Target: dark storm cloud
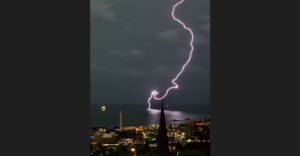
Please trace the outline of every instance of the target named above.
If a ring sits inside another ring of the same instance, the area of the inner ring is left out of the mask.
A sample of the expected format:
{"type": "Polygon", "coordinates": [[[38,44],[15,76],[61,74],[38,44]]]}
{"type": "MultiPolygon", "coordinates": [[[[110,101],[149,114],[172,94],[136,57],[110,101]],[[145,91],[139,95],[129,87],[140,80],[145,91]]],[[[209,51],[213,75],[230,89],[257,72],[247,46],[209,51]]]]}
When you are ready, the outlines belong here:
{"type": "Polygon", "coordinates": [[[117,20],[117,19],[114,12],[113,13],[111,6],[112,8],[112,4],[107,1],[103,0],[92,0],[91,2],[92,6],[91,4],[91,10],[92,16],[101,18],[112,22],[116,22],[117,20]]]}
{"type": "MultiPolygon", "coordinates": [[[[177,0],[91,0],[91,101],[93,104],[106,103],[123,103],[146,104],[146,99],[152,89],[157,89],[162,92],[171,84],[170,80],[174,77],[188,57],[189,45],[188,46],[189,33],[183,29],[180,25],[171,19],[170,12],[172,6],[177,0]]],[[[195,51],[191,62],[182,76],[178,81],[180,89],[171,92],[169,99],[175,103],[181,103],[187,100],[191,103],[197,103],[205,105],[209,104],[210,82],[210,25],[209,4],[209,0],[186,0],[186,2],[177,9],[176,16],[181,19],[192,28],[195,34],[195,51]]]]}
{"type": "Polygon", "coordinates": [[[183,41],[180,39],[180,35],[178,31],[174,29],[175,30],[170,30],[172,29],[168,30],[167,30],[155,33],[154,36],[158,39],[163,41],[167,41],[177,43],[179,41],[183,41]]]}

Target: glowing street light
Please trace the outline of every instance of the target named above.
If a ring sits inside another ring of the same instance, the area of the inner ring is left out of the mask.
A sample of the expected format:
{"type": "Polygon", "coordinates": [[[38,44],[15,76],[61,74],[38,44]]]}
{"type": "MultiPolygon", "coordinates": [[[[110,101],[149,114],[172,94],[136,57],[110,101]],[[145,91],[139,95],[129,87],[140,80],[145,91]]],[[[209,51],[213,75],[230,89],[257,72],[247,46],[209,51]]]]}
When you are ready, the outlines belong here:
{"type": "Polygon", "coordinates": [[[131,148],[130,150],[131,152],[135,152],[137,150],[135,148],[131,148]]]}

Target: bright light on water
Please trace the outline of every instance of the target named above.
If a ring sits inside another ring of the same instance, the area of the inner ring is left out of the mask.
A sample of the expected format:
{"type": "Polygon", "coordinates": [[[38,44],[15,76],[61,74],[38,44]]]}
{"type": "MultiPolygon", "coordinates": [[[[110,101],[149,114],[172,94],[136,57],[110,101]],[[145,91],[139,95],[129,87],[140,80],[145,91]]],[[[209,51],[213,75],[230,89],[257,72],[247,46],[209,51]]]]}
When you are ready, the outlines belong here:
{"type": "MultiPolygon", "coordinates": [[[[169,122],[182,121],[186,119],[199,119],[200,116],[198,115],[187,113],[183,113],[185,112],[180,111],[164,110],[166,120],[167,124],[169,122]]],[[[148,123],[156,123],[158,122],[160,117],[160,112],[162,112],[158,109],[147,109],[148,115],[148,123]]]]}

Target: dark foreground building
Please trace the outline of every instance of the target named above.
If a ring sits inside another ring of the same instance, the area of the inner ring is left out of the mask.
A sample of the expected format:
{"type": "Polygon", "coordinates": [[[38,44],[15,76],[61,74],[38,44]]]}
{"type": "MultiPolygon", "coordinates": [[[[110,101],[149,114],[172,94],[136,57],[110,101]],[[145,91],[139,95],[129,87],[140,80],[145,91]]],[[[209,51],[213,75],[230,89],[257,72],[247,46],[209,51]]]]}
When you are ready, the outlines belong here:
{"type": "Polygon", "coordinates": [[[205,143],[191,142],[193,143],[189,143],[184,146],[182,151],[181,154],[181,155],[185,156],[185,155],[202,156],[210,156],[210,143],[205,143]]]}

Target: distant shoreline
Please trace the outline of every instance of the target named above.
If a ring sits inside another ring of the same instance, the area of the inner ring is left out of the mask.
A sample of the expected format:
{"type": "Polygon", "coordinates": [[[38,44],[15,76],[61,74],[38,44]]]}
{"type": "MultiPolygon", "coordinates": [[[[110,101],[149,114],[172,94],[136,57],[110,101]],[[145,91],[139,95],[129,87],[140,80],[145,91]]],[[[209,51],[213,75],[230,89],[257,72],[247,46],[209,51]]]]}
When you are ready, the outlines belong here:
{"type": "MultiPolygon", "coordinates": [[[[106,105],[107,110],[104,112],[100,112],[100,105],[92,105],[90,109],[90,127],[103,127],[112,128],[119,125],[119,113],[122,109],[123,117],[123,126],[136,125],[143,125],[154,124],[158,123],[158,120],[160,112],[158,109],[153,113],[148,112],[146,106],[145,107],[141,105],[139,106],[130,107],[125,105],[106,105]]],[[[176,120],[185,120],[186,118],[195,119],[200,119],[206,115],[210,115],[209,108],[208,106],[189,106],[179,106],[171,107],[170,109],[166,108],[165,114],[167,123],[172,123],[176,120]]]]}

